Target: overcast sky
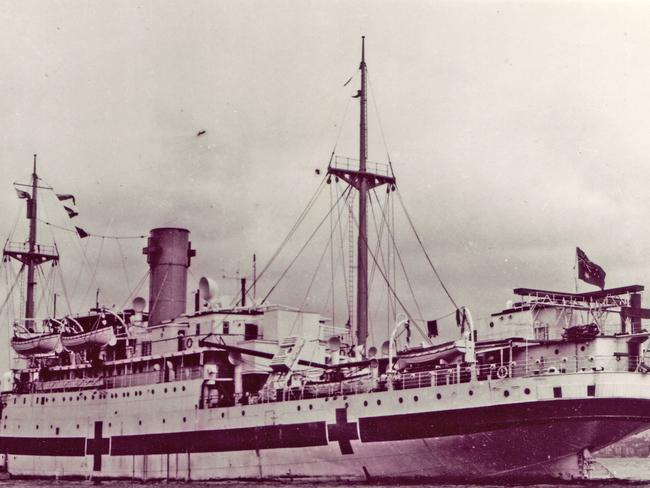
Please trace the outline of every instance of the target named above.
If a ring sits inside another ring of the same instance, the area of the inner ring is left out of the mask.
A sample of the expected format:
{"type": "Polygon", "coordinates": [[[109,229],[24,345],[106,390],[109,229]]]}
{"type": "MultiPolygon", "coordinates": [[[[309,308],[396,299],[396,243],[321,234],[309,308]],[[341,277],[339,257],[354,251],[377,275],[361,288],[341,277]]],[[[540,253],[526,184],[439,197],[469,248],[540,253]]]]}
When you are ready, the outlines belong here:
{"type": "MultiPolygon", "coordinates": [[[[483,315],[503,307],[516,286],[573,291],[576,244],[607,271],[607,285],[646,284],[650,275],[647,224],[650,138],[650,3],[644,2],[248,2],[3,2],[0,11],[0,174],[1,236],[8,236],[25,207],[12,190],[13,181],[28,181],[33,153],[39,154],[39,174],[59,192],[76,194],[80,215],[71,222],[51,194],[44,195],[42,218],[62,226],[77,225],[97,234],[139,235],[158,225],[190,228],[197,254],[190,277],[191,289],[202,275],[217,277],[224,294],[235,294],[236,282],[220,276],[249,275],[251,255],[257,252],[259,269],[266,263],[320,182],[313,169],[325,167],[342,128],[337,154],[358,156],[358,105],[349,97],[358,86],[358,77],[344,89],[343,83],[358,70],[361,35],[366,35],[372,98],[370,105],[370,160],[386,161],[381,122],[402,195],[429,253],[457,302],[483,315]]],[[[81,270],[80,243],[72,234],[57,232],[66,287],[75,308],[91,305],[98,286],[104,303],[121,305],[146,271],[142,240],[84,240],[88,263],[81,270]]],[[[452,310],[398,211],[397,237],[424,315],[431,319],[452,310]]],[[[271,299],[300,307],[325,241],[321,240],[298,263],[271,299]]],[[[303,242],[297,238],[260,283],[258,295],[270,287],[303,242]]],[[[317,310],[326,302],[329,276],[326,268],[304,305],[317,310]]],[[[330,204],[328,187],[302,235],[309,233],[330,204]]],[[[40,229],[44,242],[51,241],[49,229],[40,229]]],[[[23,237],[21,220],[13,239],[23,237]]],[[[375,324],[375,337],[386,328],[375,324]]],[[[403,280],[397,292],[407,292],[403,280]]]]}

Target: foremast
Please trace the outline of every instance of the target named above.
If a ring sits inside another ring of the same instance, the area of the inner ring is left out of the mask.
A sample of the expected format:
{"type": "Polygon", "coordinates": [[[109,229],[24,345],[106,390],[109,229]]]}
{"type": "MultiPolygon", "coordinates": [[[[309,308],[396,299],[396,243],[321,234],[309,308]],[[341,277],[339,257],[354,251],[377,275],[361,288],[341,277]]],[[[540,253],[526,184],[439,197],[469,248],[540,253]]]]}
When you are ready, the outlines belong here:
{"type": "Polygon", "coordinates": [[[358,167],[349,164],[350,160],[346,159],[344,164],[339,164],[338,158],[334,158],[328,168],[328,173],[337,176],[356,189],[359,195],[358,218],[357,267],[356,342],[361,347],[364,354],[366,342],[368,335],[368,243],[367,220],[367,205],[368,191],[377,186],[395,183],[395,179],[390,170],[380,171],[379,165],[375,165],[374,171],[368,171],[367,151],[368,147],[367,142],[368,131],[367,122],[367,68],[365,60],[365,36],[362,36],[362,53],[360,66],[361,78],[360,88],[354,98],[358,98],[360,103],[360,121],[359,156],[358,167]]]}
{"type": "Polygon", "coordinates": [[[28,239],[26,243],[7,242],[2,254],[5,258],[12,258],[21,262],[26,270],[27,279],[25,305],[25,328],[30,331],[34,331],[36,306],[34,297],[37,284],[36,277],[36,267],[49,261],[58,262],[59,257],[56,248],[52,246],[42,246],[37,244],[37,192],[39,187],[36,166],[37,155],[35,153],[33,163],[33,171],[31,177],[31,183],[27,185],[21,184],[16,185],[31,188],[31,193],[24,192],[19,190],[20,197],[25,198],[27,210],[26,216],[29,223],[29,230],[28,239]]]}

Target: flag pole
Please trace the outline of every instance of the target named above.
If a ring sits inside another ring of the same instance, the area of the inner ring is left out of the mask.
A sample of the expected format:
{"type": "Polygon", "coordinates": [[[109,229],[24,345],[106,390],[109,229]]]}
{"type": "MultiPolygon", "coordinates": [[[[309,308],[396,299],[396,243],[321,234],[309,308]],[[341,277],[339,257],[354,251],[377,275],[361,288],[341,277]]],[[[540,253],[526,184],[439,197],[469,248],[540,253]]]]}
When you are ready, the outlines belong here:
{"type": "Polygon", "coordinates": [[[574,267],[573,266],[574,273],[575,293],[578,293],[578,257],[577,250],[575,254],[574,267]]]}

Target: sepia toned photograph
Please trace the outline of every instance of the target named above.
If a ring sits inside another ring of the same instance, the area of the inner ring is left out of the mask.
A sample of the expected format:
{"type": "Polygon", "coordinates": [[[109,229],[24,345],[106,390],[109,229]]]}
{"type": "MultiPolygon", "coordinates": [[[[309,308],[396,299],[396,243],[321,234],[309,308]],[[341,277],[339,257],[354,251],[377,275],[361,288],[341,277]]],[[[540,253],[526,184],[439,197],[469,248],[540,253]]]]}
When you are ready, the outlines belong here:
{"type": "Polygon", "coordinates": [[[643,293],[650,280],[650,1],[351,0],[347,1],[0,0],[0,237],[0,487],[101,486],[120,488],[143,485],[326,488],[348,487],[650,486],[650,306],[643,293]]]}

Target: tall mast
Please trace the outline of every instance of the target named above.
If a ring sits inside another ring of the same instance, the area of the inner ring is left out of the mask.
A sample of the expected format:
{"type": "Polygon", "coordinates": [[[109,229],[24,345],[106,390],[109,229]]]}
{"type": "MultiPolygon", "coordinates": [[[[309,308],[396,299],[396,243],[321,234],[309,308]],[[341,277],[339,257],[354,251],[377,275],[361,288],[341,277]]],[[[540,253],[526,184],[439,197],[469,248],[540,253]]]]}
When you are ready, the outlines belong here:
{"type": "Polygon", "coordinates": [[[368,334],[368,255],[367,204],[368,192],[375,187],[386,184],[391,186],[395,184],[395,179],[388,165],[384,165],[373,163],[370,172],[367,168],[367,69],[365,61],[365,36],[362,36],[362,53],[360,66],[361,76],[361,86],[356,95],[360,102],[360,131],[359,164],[358,168],[351,166],[349,158],[342,158],[340,165],[338,155],[332,159],[328,167],[328,173],[336,176],[357,190],[359,194],[359,203],[357,253],[357,299],[356,322],[356,344],[363,347],[364,353],[368,334]]]}
{"type": "Polygon", "coordinates": [[[367,202],[368,182],[365,176],[367,168],[367,89],[365,55],[365,36],[362,36],[362,54],[360,66],[361,76],[361,86],[359,94],[360,104],[360,128],[359,171],[360,175],[358,191],[359,195],[359,218],[357,264],[357,345],[365,346],[368,333],[368,276],[367,215],[366,210],[367,202]]]}
{"type": "MultiPolygon", "coordinates": [[[[38,179],[36,171],[36,161],[37,155],[34,154],[32,181],[32,190],[31,197],[27,201],[27,217],[29,221],[29,228],[28,247],[29,253],[33,255],[36,251],[37,233],[37,197],[38,179]]],[[[26,264],[27,266],[27,282],[25,312],[26,327],[32,331],[34,323],[35,305],[34,299],[36,283],[35,276],[36,263],[33,259],[29,259],[26,264]]]]}
{"type": "Polygon", "coordinates": [[[35,331],[35,318],[36,308],[35,304],[36,274],[36,267],[50,261],[56,264],[59,258],[56,246],[45,246],[37,244],[37,194],[38,188],[52,189],[48,187],[39,187],[36,169],[36,161],[37,155],[34,155],[33,164],[33,171],[31,177],[31,184],[14,183],[21,187],[31,187],[31,194],[24,191],[19,191],[19,198],[26,200],[27,210],[27,218],[29,222],[29,233],[27,242],[7,242],[3,251],[3,257],[8,257],[21,262],[27,271],[27,276],[24,325],[30,331],[35,331]]]}

